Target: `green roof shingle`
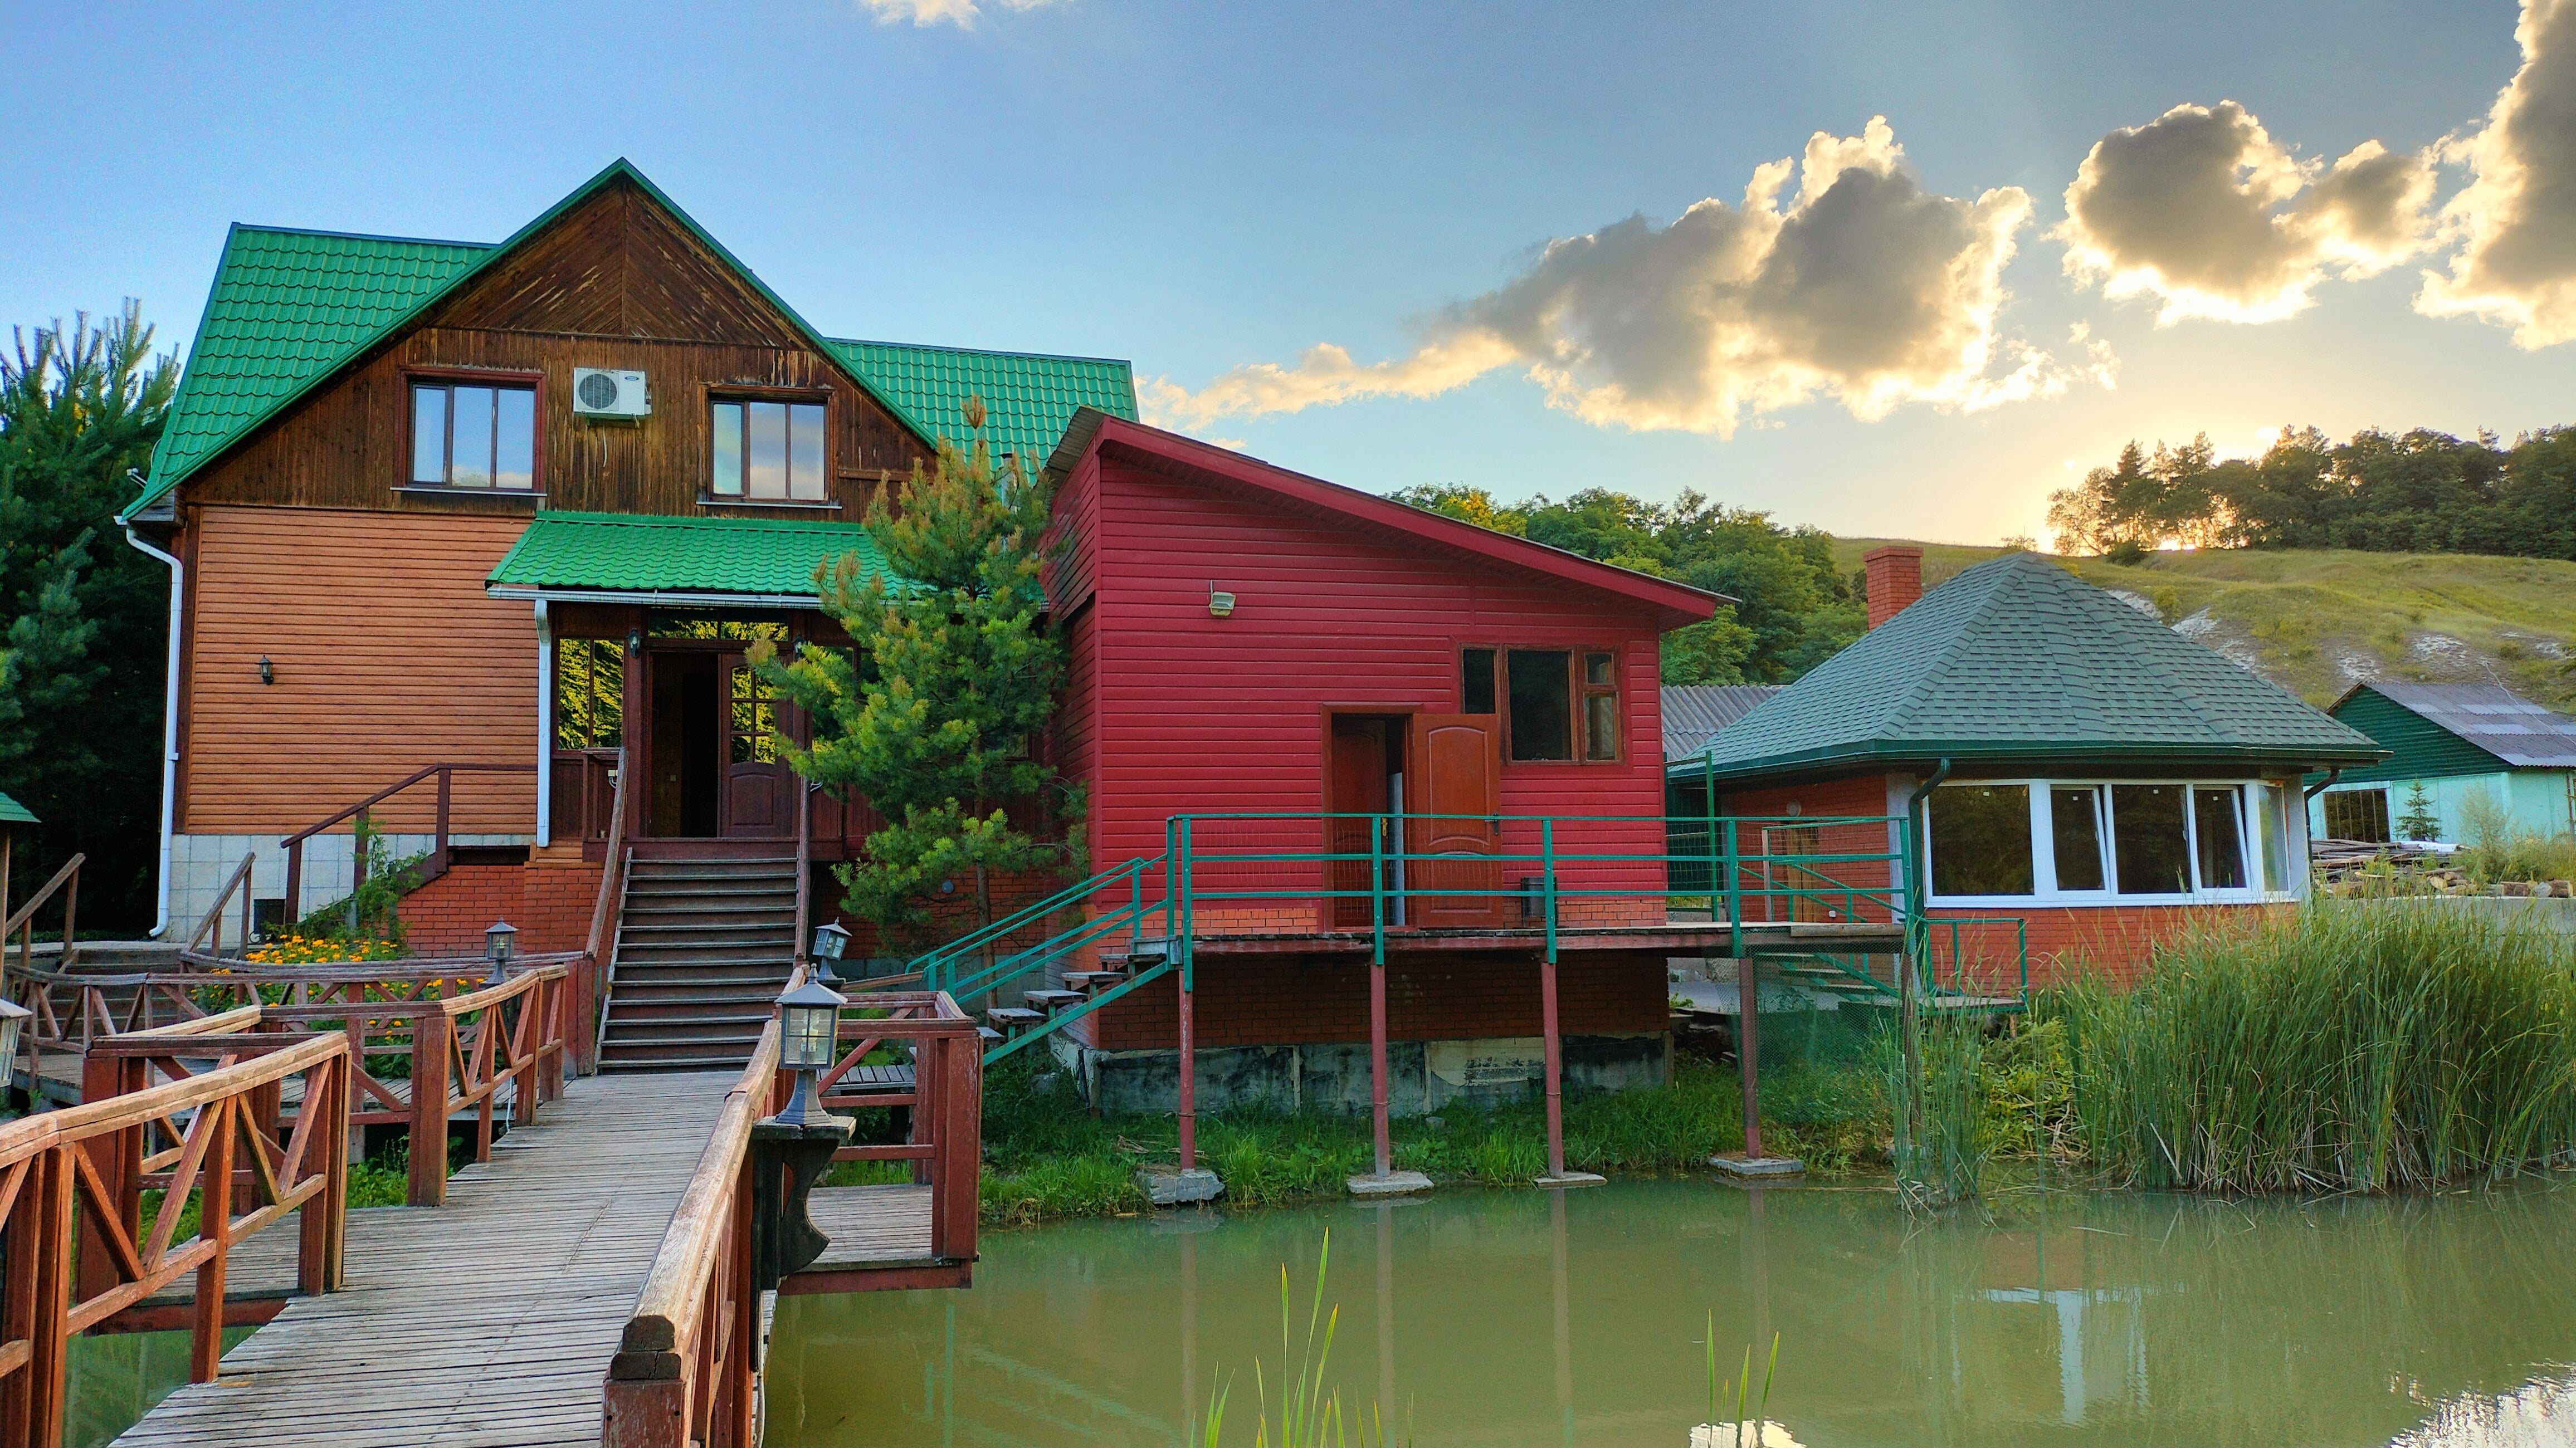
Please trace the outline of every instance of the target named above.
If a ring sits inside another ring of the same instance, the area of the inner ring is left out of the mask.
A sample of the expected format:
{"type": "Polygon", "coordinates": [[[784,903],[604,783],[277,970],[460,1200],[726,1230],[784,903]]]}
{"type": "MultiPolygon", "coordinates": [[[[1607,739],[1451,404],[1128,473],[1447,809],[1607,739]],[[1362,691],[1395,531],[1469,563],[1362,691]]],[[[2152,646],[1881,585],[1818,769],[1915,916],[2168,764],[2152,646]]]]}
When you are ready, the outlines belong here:
{"type": "Polygon", "coordinates": [[[1043,459],[1080,405],[1132,419],[1137,413],[1131,368],[1124,361],[825,339],[622,159],[595,176],[503,244],[419,240],[236,225],[230,232],[145,489],[125,510],[129,517],[167,496],[185,477],[508,249],[602,186],[622,176],[647,192],[926,440],[963,433],[959,404],[971,393],[984,397],[994,450],[1043,459]]]}
{"type": "Polygon", "coordinates": [[[36,817],[25,807],[6,794],[0,794],[0,824],[30,824],[39,823],[36,817]]]}
{"type": "Polygon", "coordinates": [[[1965,570],[1714,736],[1709,756],[1667,762],[1674,774],[1695,776],[1709,768],[1722,779],[1925,760],[2247,761],[2297,766],[2368,762],[2382,753],[2372,740],[2139,611],[2031,554],[2010,554],[1965,570]]]}
{"type": "Polygon", "coordinates": [[[816,596],[815,568],[854,551],[868,574],[884,576],[884,561],[862,526],[838,521],[728,517],[686,517],[541,511],[487,577],[487,587],[544,591],[718,595],[806,600],[816,596]]]}

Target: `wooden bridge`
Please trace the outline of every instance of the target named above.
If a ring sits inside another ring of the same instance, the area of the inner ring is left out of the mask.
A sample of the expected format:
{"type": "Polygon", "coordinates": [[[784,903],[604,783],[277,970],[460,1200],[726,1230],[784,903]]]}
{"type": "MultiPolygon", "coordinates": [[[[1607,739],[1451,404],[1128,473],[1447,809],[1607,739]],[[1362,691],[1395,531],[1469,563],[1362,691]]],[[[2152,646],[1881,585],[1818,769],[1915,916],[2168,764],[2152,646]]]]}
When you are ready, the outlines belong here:
{"type": "Polygon", "coordinates": [[[84,1075],[125,1089],[0,1127],[0,1236],[9,1250],[0,1314],[0,1446],[59,1444],[69,1339],[80,1332],[188,1327],[193,1378],[117,1440],[138,1445],[754,1443],[769,1296],[966,1284],[975,1254],[981,1063],[975,1024],[941,995],[877,995],[841,1027],[848,1048],[823,1081],[828,1108],[909,1110],[908,1141],[842,1148],[836,1159],[909,1164],[912,1183],[815,1189],[810,1214],[831,1244],[813,1261],[774,1283],[758,1278],[757,1205],[770,1196],[752,1126],[784,1099],[775,1021],[741,1073],[630,1074],[567,1079],[561,964],[436,1004],[469,1022],[463,1033],[429,1032],[464,1077],[479,1121],[497,1106],[505,1134],[473,1133],[479,1160],[440,1182],[441,1205],[345,1210],[351,1122],[362,1114],[369,1030],[308,1017],[314,1007],[249,1008],[94,1041],[84,1075]],[[910,1042],[910,1067],[862,1064],[892,1042],[910,1042]],[[223,1354],[223,1326],[266,1323],[223,1354]],[[181,1222],[193,1188],[205,1228],[181,1222]],[[300,1231],[263,1231],[292,1214],[300,1231]]]}

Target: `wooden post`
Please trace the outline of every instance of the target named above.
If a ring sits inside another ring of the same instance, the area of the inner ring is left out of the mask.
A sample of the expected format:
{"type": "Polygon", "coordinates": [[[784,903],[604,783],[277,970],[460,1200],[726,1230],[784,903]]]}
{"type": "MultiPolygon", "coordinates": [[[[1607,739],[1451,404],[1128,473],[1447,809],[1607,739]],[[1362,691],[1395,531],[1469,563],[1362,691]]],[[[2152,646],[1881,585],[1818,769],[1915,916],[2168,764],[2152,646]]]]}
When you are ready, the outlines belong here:
{"type": "Polygon", "coordinates": [[[200,1240],[215,1243],[216,1248],[197,1271],[190,1359],[192,1383],[212,1382],[217,1377],[222,1346],[236,1140],[243,1125],[240,1098],[221,1098],[201,1108],[201,1119],[212,1132],[200,1177],[200,1240]]]}
{"type": "Polygon", "coordinates": [[[444,1205],[447,1146],[447,1103],[450,1069],[449,1041],[452,1025],[444,1010],[432,1001],[414,1021],[412,1049],[410,1151],[408,1204],[414,1206],[444,1205]]]}
{"type": "Polygon", "coordinates": [[[1370,985],[1372,1101],[1376,1176],[1385,1177],[1391,1172],[1388,1071],[1386,965],[1382,955],[1370,965],[1370,985]]]}
{"type": "Polygon", "coordinates": [[[43,1152],[34,1162],[22,1190],[36,1197],[31,1254],[34,1258],[30,1358],[24,1372],[32,1397],[28,1443],[51,1446],[62,1441],[67,1405],[67,1371],[70,1337],[69,1296],[76,1169],[69,1152],[77,1147],[62,1147],[43,1152]]]}
{"type": "MultiPolygon", "coordinates": [[[[66,1148],[87,1151],[91,1165],[116,1199],[108,1206],[116,1211],[129,1241],[139,1241],[139,1173],[145,1127],[139,1125],[66,1148]]],[[[100,1103],[141,1087],[146,1061],[91,1053],[82,1058],[81,1100],[85,1103],[100,1103]]],[[[80,1238],[78,1295],[83,1301],[116,1287],[120,1279],[99,1225],[89,1213],[81,1213],[79,1227],[80,1238]]]]}
{"type": "Polygon", "coordinates": [[[976,1256],[979,1217],[981,1052],[974,1039],[953,1037],[934,1038],[934,1059],[943,1058],[943,1097],[938,1125],[939,1148],[943,1154],[940,1182],[934,1192],[936,1242],[933,1254],[945,1260],[971,1260],[976,1256]]]}
{"type": "MultiPolygon", "coordinates": [[[[45,1255],[40,1223],[48,1177],[47,1156],[41,1153],[21,1166],[20,1189],[5,1214],[0,1214],[0,1230],[14,1249],[0,1257],[0,1342],[30,1340],[36,1338],[39,1268],[45,1255]],[[21,1241],[27,1244],[23,1251],[14,1248],[21,1241]]],[[[13,1445],[34,1441],[29,1429],[36,1405],[32,1371],[0,1375],[0,1442],[13,1445]]]]}
{"type": "Polygon", "coordinates": [[[1178,1030],[1179,1034],[1178,1125],[1180,1171],[1187,1172],[1196,1170],[1194,1077],[1195,1073],[1193,998],[1190,968],[1185,962],[1179,976],[1178,1030]]]}
{"type": "Polygon", "coordinates": [[[1738,956],[1739,1005],[1737,1050],[1741,1077],[1746,1159],[1757,1160],[1764,1156],[1761,1139],[1757,1084],[1758,1062],[1758,996],[1756,962],[1751,955],[1738,956]]]}
{"type": "Polygon", "coordinates": [[[77,952],[76,931],[76,914],[80,872],[75,867],[66,881],[63,924],[63,945],[57,968],[67,972],[73,968],[77,952]]]}
{"type": "Polygon", "coordinates": [[[297,839],[285,843],[286,875],[283,892],[281,927],[291,930],[300,920],[300,887],[302,840],[297,839]]]}
{"type": "Polygon", "coordinates": [[[1558,998],[1557,962],[1552,952],[1542,959],[1541,970],[1542,1019],[1548,1149],[1548,1172],[1551,1177],[1561,1178],[1566,1175],[1563,1140],[1561,1083],[1562,1069],[1558,998]]]}

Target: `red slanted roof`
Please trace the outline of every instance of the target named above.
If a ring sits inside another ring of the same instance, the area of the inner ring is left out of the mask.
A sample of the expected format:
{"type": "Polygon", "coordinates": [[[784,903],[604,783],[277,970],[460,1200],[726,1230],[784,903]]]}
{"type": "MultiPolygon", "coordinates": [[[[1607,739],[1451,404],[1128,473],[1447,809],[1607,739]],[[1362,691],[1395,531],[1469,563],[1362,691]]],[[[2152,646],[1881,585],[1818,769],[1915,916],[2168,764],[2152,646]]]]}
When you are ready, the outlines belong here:
{"type": "Polygon", "coordinates": [[[1726,599],[1721,595],[1419,509],[1377,495],[1294,472],[1221,447],[1086,407],[1078,411],[1048,464],[1048,471],[1061,479],[1091,456],[1221,488],[1283,509],[1436,548],[1492,566],[1532,572],[1656,611],[1660,629],[1668,630],[1709,619],[1726,599]]]}

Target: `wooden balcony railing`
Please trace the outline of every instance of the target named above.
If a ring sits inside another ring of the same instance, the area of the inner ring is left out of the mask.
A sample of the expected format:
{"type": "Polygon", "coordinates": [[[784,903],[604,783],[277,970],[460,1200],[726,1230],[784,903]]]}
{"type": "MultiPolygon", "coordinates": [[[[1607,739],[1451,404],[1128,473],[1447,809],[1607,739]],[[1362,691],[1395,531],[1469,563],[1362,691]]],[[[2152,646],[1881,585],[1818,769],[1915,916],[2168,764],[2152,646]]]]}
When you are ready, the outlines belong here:
{"type": "Polygon", "coordinates": [[[231,1246],[292,1212],[300,1213],[298,1284],[308,1294],[338,1289],[345,1232],[350,1048],[336,1033],[281,1043],[239,1043],[241,1056],[184,1079],[0,1126],[0,1225],[7,1241],[5,1306],[0,1306],[0,1443],[59,1444],[64,1428],[70,1338],[142,1308],[146,1299],[192,1271],[190,1377],[199,1383],[214,1379],[221,1350],[231,1246]],[[308,1104],[281,1147],[276,1138],[275,1104],[292,1082],[308,1104]],[[199,1196],[200,1224],[192,1240],[174,1240],[192,1192],[199,1196]],[[147,1225],[140,1201],[147,1184],[164,1193],[147,1225]]]}
{"type": "Polygon", "coordinates": [[[17,971],[32,968],[35,916],[58,892],[62,897],[61,952],[56,965],[66,970],[75,963],[77,950],[76,915],[79,873],[85,861],[85,854],[74,854],[28,901],[12,910],[0,899],[0,956],[0,968],[7,967],[7,948],[12,937],[18,941],[17,971]]]}
{"type": "MultiPolygon", "coordinates": [[[[453,776],[459,773],[536,774],[536,764],[442,763],[426,766],[406,778],[280,841],[286,857],[284,916],[289,925],[301,919],[302,850],[306,840],[340,824],[365,817],[376,805],[426,781],[437,780],[433,850],[415,869],[415,882],[424,884],[443,875],[449,867],[453,776]]],[[[353,861],[352,890],[363,884],[369,863],[362,854],[353,861]]]]}

